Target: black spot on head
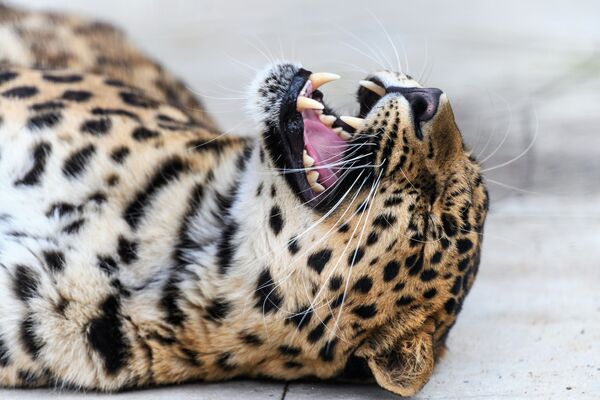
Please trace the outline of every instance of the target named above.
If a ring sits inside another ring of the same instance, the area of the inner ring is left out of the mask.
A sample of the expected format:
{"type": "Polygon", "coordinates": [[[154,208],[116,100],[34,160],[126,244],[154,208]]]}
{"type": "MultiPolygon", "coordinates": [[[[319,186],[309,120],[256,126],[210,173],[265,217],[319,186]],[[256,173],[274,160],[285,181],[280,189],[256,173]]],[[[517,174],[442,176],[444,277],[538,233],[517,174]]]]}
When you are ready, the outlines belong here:
{"type": "Polygon", "coordinates": [[[49,267],[51,271],[55,272],[59,272],[63,270],[65,263],[65,259],[64,254],[60,251],[44,251],[43,256],[47,266],[49,267]]]}
{"type": "Polygon", "coordinates": [[[262,193],[264,185],[262,182],[257,186],[256,193],[256,197],[260,197],[262,193]]]}
{"type": "Polygon", "coordinates": [[[438,274],[435,270],[431,269],[425,269],[421,274],[420,278],[423,282],[427,282],[432,280],[436,278],[438,275],[438,274]]]}
{"type": "Polygon", "coordinates": [[[359,247],[354,250],[354,252],[350,254],[347,261],[348,261],[348,265],[352,267],[353,266],[359,263],[362,259],[364,255],[364,251],[362,247],[359,247]]]}
{"type": "Polygon", "coordinates": [[[270,195],[272,199],[273,198],[276,197],[276,189],[274,184],[272,184],[271,187],[270,195]]]}
{"type": "Polygon", "coordinates": [[[354,308],[353,307],[352,313],[360,317],[360,318],[367,319],[374,317],[377,313],[377,308],[375,304],[371,304],[367,305],[361,305],[354,308]]]}
{"type": "Polygon", "coordinates": [[[441,240],[440,238],[440,243],[443,249],[448,249],[449,245],[450,245],[450,241],[448,239],[444,238],[442,238],[441,240]]]}
{"type": "Polygon", "coordinates": [[[455,279],[455,280],[451,289],[451,293],[454,295],[455,295],[459,294],[460,290],[462,287],[462,276],[457,276],[455,279]]]}
{"type": "Polygon", "coordinates": [[[18,86],[5,91],[1,95],[7,98],[22,99],[32,97],[38,93],[38,88],[31,86],[18,86]]]}
{"type": "Polygon", "coordinates": [[[42,78],[47,81],[55,83],[74,83],[82,81],[83,77],[80,75],[71,74],[69,75],[59,75],[47,74],[47,73],[42,75],[42,78]]]}
{"type": "Polygon", "coordinates": [[[227,316],[231,309],[231,304],[226,299],[222,298],[217,298],[212,300],[211,304],[207,306],[206,311],[208,318],[213,321],[218,321],[222,320],[227,316]]]}
{"type": "Polygon", "coordinates": [[[324,361],[326,362],[330,362],[334,360],[335,354],[335,350],[337,342],[337,339],[333,339],[331,340],[326,342],[321,348],[319,352],[319,358],[324,361]]]}
{"type": "Polygon", "coordinates": [[[324,249],[309,255],[307,262],[308,266],[313,269],[320,274],[325,266],[330,260],[332,254],[332,250],[328,249],[324,249]]]}
{"type": "Polygon", "coordinates": [[[98,267],[102,270],[108,275],[110,276],[111,275],[118,270],[118,265],[117,263],[112,257],[108,256],[98,256],[97,259],[98,267]]]}
{"type": "Polygon", "coordinates": [[[88,100],[92,97],[92,93],[88,91],[78,90],[67,90],[62,94],[62,99],[70,101],[80,102],[84,102],[88,100]]]}
{"type": "Polygon", "coordinates": [[[88,120],[84,121],[80,128],[80,130],[84,133],[90,134],[96,136],[101,136],[107,134],[111,128],[112,124],[111,120],[106,118],[96,119],[88,120]]]}
{"type": "Polygon", "coordinates": [[[39,338],[36,332],[38,324],[30,312],[21,323],[20,328],[20,339],[25,351],[35,360],[39,357],[39,354],[44,346],[44,342],[39,338]]]}
{"type": "Polygon", "coordinates": [[[458,268],[460,272],[464,271],[469,267],[471,259],[469,257],[465,257],[467,258],[463,258],[458,264],[458,268]]]}
{"type": "Polygon", "coordinates": [[[110,157],[117,163],[122,164],[125,159],[130,153],[129,147],[121,146],[112,150],[110,157]]]}
{"type": "Polygon", "coordinates": [[[16,265],[14,274],[13,289],[16,296],[18,298],[22,301],[26,301],[38,295],[38,289],[40,282],[40,278],[37,272],[36,272],[29,267],[22,265],[16,265]]]}
{"type": "Polygon", "coordinates": [[[123,212],[123,217],[130,227],[135,230],[141,220],[144,216],[147,208],[161,189],[177,179],[182,172],[188,167],[179,157],[173,157],[163,162],[158,168],[150,180],[141,191],[138,192],[135,197],[123,212]]]}
{"type": "Polygon", "coordinates": [[[52,149],[51,144],[47,142],[40,142],[34,147],[32,152],[32,156],[34,163],[31,169],[26,173],[24,177],[16,181],[14,185],[23,185],[30,186],[39,184],[40,178],[44,173],[47,160],[51,153],[52,149]]]}
{"type": "Polygon", "coordinates": [[[278,347],[278,350],[280,354],[293,357],[297,356],[301,353],[301,349],[297,347],[296,347],[284,345],[278,347]]]}
{"type": "Polygon", "coordinates": [[[384,207],[392,207],[401,204],[403,200],[402,197],[397,196],[393,196],[385,200],[384,205],[384,207]]]}
{"type": "Polygon", "coordinates": [[[339,275],[335,275],[331,277],[329,281],[329,289],[332,291],[336,291],[340,288],[343,281],[343,278],[339,275]]]}
{"type": "Polygon", "coordinates": [[[269,224],[272,230],[276,236],[280,233],[283,228],[284,224],[284,221],[282,217],[282,212],[280,208],[276,205],[275,205],[271,208],[270,213],[269,220],[269,224]]]}
{"type": "Polygon", "coordinates": [[[374,244],[378,241],[379,236],[378,236],[377,232],[373,231],[371,232],[370,232],[367,238],[367,240],[366,242],[367,246],[370,246],[374,244]]]}
{"type": "Polygon", "coordinates": [[[27,123],[27,127],[32,130],[37,130],[46,128],[50,128],[54,126],[59,123],[62,117],[60,113],[56,112],[48,112],[36,115],[30,118],[27,123]]]}
{"type": "Polygon", "coordinates": [[[430,263],[431,261],[431,264],[438,264],[441,260],[442,257],[442,253],[438,251],[431,257],[430,263]]]}
{"type": "Polygon", "coordinates": [[[447,313],[451,315],[454,311],[456,307],[456,301],[454,298],[450,298],[444,305],[444,308],[447,313]]]}
{"type": "Polygon", "coordinates": [[[89,144],[72,153],[65,161],[62,168],[63,174],[67,177],[71,178],[75,178],[82,174],[87,168],[90,161],[96,150],[95,146],[93,144],[89,144]]]}
{"type": "Polygon", "coordinates": [[[437,289],[433,288],[431,288],[423,293],[423,297],[427,299],[431,299],[436,296],[437,292],[437,289]]]}
{"type": "Polygon", "coordinates": [[[159,137],[160,133],[157,131],[151,130],[144,127],[136,127],[132,133],[132,137],[137,141],[143,141],[159,137]]]}
{"type": "Polygon", "coordinates": [[[400,264],[396,261],[390,261],[384,268],[383,278],[385,282],[388,282],[394,279],[398,275],[400,267],[400,264]]]}
{"type": "Polygon", "coordinates": [[[117,252],[122,262],[126,264],[130,264],[138,259],[137,250],[138,252],[138,243],[135,241],[131,241],[122,236],[119,236],[118,243],[117,252]]]}
{"type": "Polygon", "coordinates": [[[269,270],[268,269],[264,269],[258,278],[256,287],[255,296],[257,300],[256,307],[264,313],[276,311],[280,308],[283,299],[280,295],[278,289],[276,288],[269,270]]]}
{"type": "Polygon", "coordinates": [[[241,341],[246,344],[253,346],[259,346],[263,344],[264,342],[259,336],[253,333],[248,333],[246,332],[239,335],[241,341]]]}
{"type": "Polygon", "coordinates": [[[141,93],[127,92],[124,91],[119,93],[122,100],[127,104],[135,107],[146,108],[155,108],[160,104],[155,100],[147,97],[141,93]]]}
{"type": "Polygon", "coordinates": [[[349,224],[345,223],[339,226],[338,231],[338,232],[343,233],[345,233],[349,231],[349,224]]]}
{"type": "Polygon", "coordinates": [[[391,214],[381,214],[376,217],[373,221],[372,225],[378,227],[384,230],[393,227],[397,220],[395,216],[391,214]]]}
{"type": "Polygon", "coordinates": [[[120,315],[120,303],[118,298],[114,295],[109,295],[100,306],[100,315],[90,321],[87,331],[87,338],[92,348],[100,355],[103,360],[106,372],[110,375],[114,375],[125,366],[131,353],[129,343],[123,331],[122,321],[120,315]]]}
{"type": "Polygon", "coordinates": [[[443,229],[445,233],[448,237],[452,237],[457,234],[458,228],[458,224],[456,220],[452,215],[445,213],[442,216],[442,223],[443,229]]]}
{"type": "Polygon", "coordinates": [[[473,244],[471,240],[467,238],[465,238],[457,240],[456,244],[459,254],[463,254],[469,251],[473,246],[473,244]]]}
{"type": "Polygon", "coordinates": [[[353,290],[364,294],[368,293],[371,289],[373,285],[373,282],[371,278],[365,275],[358,279],[353,286],[353,290]]]}

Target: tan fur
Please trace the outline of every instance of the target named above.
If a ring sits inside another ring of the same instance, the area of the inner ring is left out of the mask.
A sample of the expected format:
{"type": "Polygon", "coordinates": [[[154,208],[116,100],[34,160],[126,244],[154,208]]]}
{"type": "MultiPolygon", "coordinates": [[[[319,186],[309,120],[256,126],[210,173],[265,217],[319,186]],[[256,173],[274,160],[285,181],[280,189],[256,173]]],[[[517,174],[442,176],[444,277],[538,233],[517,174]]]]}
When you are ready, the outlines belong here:
{"type": "MultiPolygon", "coordinates": [[[[9,51],[0,53],[5,69],[17,75],[0,86],[0,147],[2,151],[0,183],[4,192],[0,210],[11,217],[0,220],[0,284],[8,297],[0,305],[0,362],[6,344],[6,364],[0,367],[0,383],[4,386],[37,386],[63,384],[86,389],[108,390],[199,380],[215,381],[244,376],[290,380],[306,377],[343,378],[353,360],[363,360],[379,385],[402,396],[413,395],[426,383],[478,269],[481,239],[488,199],[479,167],[464,148],[448,99],[443,94],[435,117],[423,125],[424,140],[416,139],[406,98],[389,95],[377,104],[356,136],[371,135],[380,141],[373,162],[375,179],[328,216],[302,205],[275,167],[264,139],[222,136],[195,98],[179,81],[137,52],[114,27],[65,16],[24,12],[0,7],[0,41],[19,38],[9,51]],[[37,187],[16,184],[32,167],[35,146],[46,141],[52,149],[37,187]],[[76,179],[63,172],[70,156],[87,144],[95,145],[93,158],[76,179]],[[61,102],[60,119],[50,127],[35,129],[30,120],[46,112],[35,108],[53,102],[61,102]],[[167,184],[156,173],[170,156],[183,163],[179,175],[167,184]],[[140,201],[143,218],[131,223],[138,215],[126,211],[155,178],[162,186],[140,201]],[[60,251],[66,261],[60,272],[52,271],[44,257],[48,247],[60,251]],[[91,134],[82,128],[88,121],[110,120],[109,133],[91,134]],[[136,242],[136,258],[130,261],[118,245],[121,236],[136,242]],[[17,99],[4,94],[23,85],[37,88],[36,95],[17,99]],[[223,245],[230,227],[234,226],[228,271],[224,272],[223,245]],[[58,201],[80,206],[66,216],[48,209],[58,201]],[[64,100],[65,90],[90,92],[87,101],[64,100]],[[112,256],[119,271],[99,269],[99,256],[112,256]],[[86,221],[75,236],[63,229],[79,215],[86,221]],[[47,75],[59,76],[77,75],[83,79],[70,83],[49,82],[47,75]],[[312,257],[322,251],[329,252],[321,270],[310,266],[312,257]],[[130,151],[125,161],[114,161],[114,150],[125,145],[130,151]],[[156,135],[139,141],[133,133],[143,127],[156,135]],[[277,208],[282,221],[278,231],[272,227],[272,210],[277,208]],[[121,110],[132,114],[99,115],[97,109],[121,110]],[[190,194],[202,187],[201,203],[195,205],[190,194]],[[133,94],[142,106],[125,101],[122,93],[133,94]],[[87,198],[100,191],[106,198],[95,203],[87,198]],[[18,276],[22,264],[36,278],[18,276]],[[43,344],[32,352],[31,336],[43,344]],[[114,354],[111,347],[125,349],[127,354],[114,354]],[[28,315],[36,325],[26,332],[28,315]],[[226,203],[233,187],[235,197],[226,203]],[[296,250],[289,244],[296,237],[296,250]]],[[[387,86],[417,86],[416,82],[404,74],[382,71],[372,74],[387,86]]],[[[297,65],[272,66],[258,88],[274,77],[284,83],[297,65]]],[[[261,107],[270,99],[258,90],[256,106],[263,122],[273,117],[261,107]]],[[[372,377],[364,369],[358,378],[366,380],[372,377]]]]}

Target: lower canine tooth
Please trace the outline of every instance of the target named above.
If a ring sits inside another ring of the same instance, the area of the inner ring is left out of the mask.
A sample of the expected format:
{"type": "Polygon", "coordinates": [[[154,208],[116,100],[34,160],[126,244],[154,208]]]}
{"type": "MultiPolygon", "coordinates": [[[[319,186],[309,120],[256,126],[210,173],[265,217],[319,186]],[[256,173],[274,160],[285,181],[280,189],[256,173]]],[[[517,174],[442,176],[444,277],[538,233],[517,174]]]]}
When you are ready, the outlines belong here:
{"type": "Polygon", "coordinates": [[[319,177],[319,173],[316,171],[311,171],[307,173],[307,179],[308,181],[311,185],[317,183],[318,177],[319,177]]]}
{"type": "Polygon", "coordinates": [[[346,141],[352,138],[352,135],[347,132],[342,130],[339,135],[339,137],[346,141]]]}
{"type": "Polygon", "coordinates": [[[304,149],[303,156],[303,162],[304,166],[308,168],[313,166],[314,164],[314,159],[308,155],[307,151],[305,150],[304,149]]]}
{"type": "Polygon", "coordinates": [[[316,192],[319,193],[324,191],[325,189],[325,187],[324,186],[316,182],[311,184],[311,189],[316,192]]]}
{"type": "Polygon", "coordinates": [[[348,140],[352,138],[352,135],[349,133],[343,130],[343,128],[339,127],[337,127],[332,130],[338,135],[338,136],[344,140],[348,140]]]}
{"type": "Polygon", "coordinates": [[[343,122],[357,130],[359,130],[362,126],[364,122],[364,119],[362,118],[353,117],[349,116],[341,116],[340,118],[343,122]]]}
{"type": "Polygon", "coordinates": [[[298,96],[297,101],[297,112],[301,112],[307,109],[314,109],[321,110],[325,107],[321,103],[311,98],[303,96],[298,96]]]}
{"type": "Polygon", "coordinates": [[[335,116],[329,115],[321,115],[320,117],[320,121],[325,125],[329,127],[332,127],[333,123],[335,122],[337,118],[335,116]]]}

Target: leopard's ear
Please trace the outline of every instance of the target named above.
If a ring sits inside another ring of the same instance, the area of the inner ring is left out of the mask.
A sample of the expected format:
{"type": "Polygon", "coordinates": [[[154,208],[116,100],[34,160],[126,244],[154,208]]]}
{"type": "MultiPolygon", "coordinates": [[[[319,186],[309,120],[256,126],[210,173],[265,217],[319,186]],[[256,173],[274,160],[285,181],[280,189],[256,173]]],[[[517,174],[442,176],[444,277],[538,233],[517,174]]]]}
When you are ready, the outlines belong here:
{"type": "Polygon", "coordinates": [[[381,353],[373,353],[367,358],[369,367],[377,383],[383,388],[401,396],[413,396],[426,384],[432,373],[435,360],[433,342],[433,330],[426,327],[413,335],[396,339],[392,346],[387,346],[381,353]]]}

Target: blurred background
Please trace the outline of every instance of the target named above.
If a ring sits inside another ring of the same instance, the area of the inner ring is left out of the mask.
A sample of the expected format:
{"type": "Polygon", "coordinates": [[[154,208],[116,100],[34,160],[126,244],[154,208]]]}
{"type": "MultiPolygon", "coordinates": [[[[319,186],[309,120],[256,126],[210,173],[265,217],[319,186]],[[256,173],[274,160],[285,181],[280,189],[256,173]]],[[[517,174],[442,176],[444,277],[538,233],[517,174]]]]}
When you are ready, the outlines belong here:
{"type": "MultiPolygon", "coordinates": [[[[252,134],[244,109],[246,90],[256,72],[275,59],[300,60],[308,70],[340,73],[343,78],[324,89],[328,101],[346,114],[355,111],[354,95],[359,81],[370,71],[384,68],[405,71],[426,86],[439,87],[448,94],[467,144],[482,162],[492,196],[492,208],[486,228],[481,272],[448,343],[450,349],[419,398],[600,398],[600,136],[600,1],[571,2],[546,0],[493,2],[472,0],[453,2],[358,1],[330,2],[147,0],[14,0],[10,3],[30,8],[72,12],[113,22],[128,32],[134,43],[186,81],[190,89],[199,95],[225,131],[243,134],[252,134]]],[[[285,399],[321,397],[372,398],[388,394],[371,389],[345,389],[331,385],[293,384],[285,386],[285,399]]]]}

